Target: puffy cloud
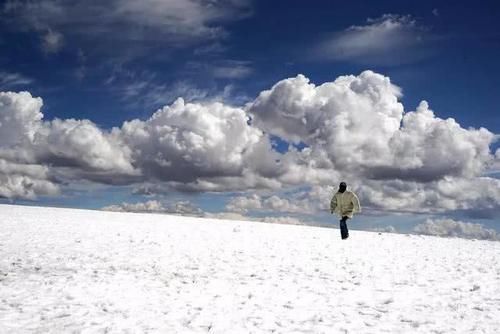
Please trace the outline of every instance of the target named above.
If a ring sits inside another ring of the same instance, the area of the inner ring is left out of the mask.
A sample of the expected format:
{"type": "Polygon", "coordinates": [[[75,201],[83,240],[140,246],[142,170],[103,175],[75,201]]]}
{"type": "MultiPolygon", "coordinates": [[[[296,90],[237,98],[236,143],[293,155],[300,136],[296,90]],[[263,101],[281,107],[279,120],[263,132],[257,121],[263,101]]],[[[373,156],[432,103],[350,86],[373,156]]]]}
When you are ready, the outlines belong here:
{"type": "Polygon", "coordinates": [[[149,196],[169,193],[173,190],[184,192],[219,192],[232,191],[244,189],[246,190],[257,189],[275,189],[281,186],[280,182],[259,176],[249,171],[244,171],[241,176],[225,177],[214,177],[202,179],[197,179],[196,181],[185,183],[179,181],[159,182],[152,184],[148,182],[141,184],[134,188],[133,193],[136,194],[149,196]]]}
{"type": "Polygon", "coordinates": [[[500,174],[500,148],[496,149],[495,158],[488,167],[488,168],[487,172],[491,174],[500,174]]]}
{"type": "Polygon", "coordinates": [[[308,199],[290,199],[282,198],[276,195],[264,197],[260,196],[257,194],[250,194],[252,195],[233,197],[225,207],[228,212],[245,213],[249,211],[276,212],[298,213],[299,214],[312,213],[311,204],[308,199]]]}
{"type": "MultiPolygon", "coordinates": [[[[415,181],[395,179],[379,180],[371,180],[363,178],[351,181],[347,179],[348,188],[355,191],[362,203],[363,207],[373,212],[389,212],[421,214],[426,213],[442,213],[458,211],[475,218],[493,218],[500,214],[500,180],[488,177],[463,178],[457,177],[446,177],[440,180],[424,183],[415,181]]],[[[333,186],[325,186],[317,185],[304,192],[303,196],[310,200],[312,207],[319,211],[327,211],[330,200],[337,187],[333,186]]]]}
{"type": "Polygon", "coordinates": [[[117,205],[112,205],[104,207],[100,210],[108,211],[123,212],[165,212],[165,208],[164,208],[163,204],[156,200],[152,200],[150,201],[134,203],[124,203],[117,205]]]}
{"type": "Polygon", "coordinates": [[[400,88],[392,84],[388,78],[370,71],[366,71],[358,76],[341,76],[333,82],[328,82],[316,87],[303,75],[280,81],[269,90],[263,91],[249,107],[248,111],[253,115],[255,124],[266,131],[287,140],[297,143],[302,142],[311,147],[320,147],[337,165],[380,164],[390,155],[387,146],[390,139],[399,128],[403,113],[403,106],[398,100],[401,94],[400,88]]]}
{"type": "MultiPolygon", "coordinates": [[[[310,204],[314,211],[326,212],[330,212],[330,202],[334,194],[337,190],[338,184],[332,185],[316,185],[309,188],[309,189],[302,192],[302,196],[310,201],[310,204]]],[[[348,190],[352,188],[350,183],[348,181],[348,190]]],[[[363,201],[363,208],[365,204],[363,201]]],[[[338,181],[335,183],[340,183],[338,181]]],[[[337,180],[340,180],[338,177],[337,180]]],[[[333,184],[331,181],[330,184],[333,184]]]]}
{"type": "Polygon", "coordinates": [[[294,217],[266,217],[262,219],[262,221],[267,223],[284,224],[299,225],[303,225],[305,224],[298,219],[294,217]]]}
{"type": "Polygon", "coordinates": [[[131,164],[130,159],[130,152],[127,147],[121,144],[115,133],[108,133],[104,132],[91,122],[87,120],[77,120],[71,119],[63,120],[55,119],[42,127],[37,134],[36,139],[36,150],[40,160],[44,162],[57,166],[62,166],[77,167],[83,170],[109,172],[121,174],[134,174],[134,168],[131,164]]]}
{"type": "Polygon", "coordinates": [[[317,87],[302,75],[281,81],[268,90],[261,93],[248,110],[254,117],[255,124],[270,133],[294,142],[303,142],[312,148],[326,153],[337,169],[367,174],[369,178],[388,178],[417,179],[423,181],[439,179],[447,175],[469,176],[478,175],[492,158],[488,148],[496,137],[486,129],[464,129],[453,119],[442,120],[434,115],[424,100],[415,111],[404,113],[402,104],[398,100],[401,90],[392,84],[388,78],[370,71],[364,71],[359,77],[351,76],[340,77],[333,82],[327,82],[317,87]]]}
{"type": "Polygon", "coordinates": [[[56,119],[50,122],[44,121],[41,109],[43,103],[41,98],[33,98],[29,92],[16,93],[10,92],[0,92],[0,157],[33,163],[48,164],[55,166],[79,167],[85,170],[106,171],[111,171],[115,173],[133,173],[134,169],[129,160],[129,151],[119,141],[115,133],[107,133],[98,128],[95,124],[87,120],[62,120],[56,119]]]}
{"type": "Polygon", "coordinates": [[[271,223],[286,224],[303,225],[304,223],[295,217],[285,216],[266,216],[262,217],[248,216],[245,215],[246,211],[236,212],[227,211],[215,213],[205,212],[188,201],[180,201],[173,203],[165,204],[157,200],[150,200],[145,202],[129,203],[125,202],[117,205],[109,205],[100,209],[105,211],[124,212],[153,213],[163,213],[202,217],[209,218],[227,220],[249,221],[253,221],[271,223]]]}
{"type": "Polygon", "coordinates": [[[47,167],[34,164],[19,164],[0,159],[0,198],[20,198],[35,199],[39,195],[56,195],[60,192],[58,186],[51,181],[48,175],[48,169],[47,167]]]}
{"type": "Polygon", "coordinates": [[[202,210],[198,208],[188,201],[180,201],[173,203],[168,204],[164,204],[157,200],[150,200],[145,202],[129,203],[125,202],[117,205],[112,205],[104,207],[101,210],[107,211],[124,212],[165,213],[181,215],[192,216],[203,216],[204,214],[202,210]]]}
{"type": "Polygon", "coordinates": [[[446,177],[441,180],[425,183],[397,180],[375,181],[368,180],[357,188],[358,194],[364,201],[366,206],[384,211],[392,211],[422,213],[431,213],[461,210],[466,211],[477,211],[498,210],[500,206],[500,180],[486,177],[479,177],[470,179],[446,177]]]}
{"type": "Polygon", "coordinates": [[[57,185],[51,182],[48,173],[48,168],[36,163],[34,155],[29,149],[33,146],[35,134],[41,126],[41,120],[43,116],[40,111],[42,101],[38,98],[32,98],[29,93],[23,93],[17,94],[0,92],[0,197],[13,198],[20,197],[34,199],[39,194],[55,194],[59,191],[57,185]]]}
{"type": "Polygon", "coordinates": [[[444,120],[434,116],[433,111],[429,109],[427,102],[422,101],[415,112],[408,112],[403,116],[401,129],[394,134],[389,143],[392,153],[391,163],[372,170],[373,178],[389,178],[413,179],[428,181],[441,179],[447,175],[454,176],[471,177],[481,174],[493,158],[489,148],[495,139],[495,135],[484,128],[477,129],[464,129],[452,118],[444,120]]]}
{"type": "Polygon", "coordinates": [[[273,195],[263,200],[264,207],[271,211],[279,212],[298,213],[311,213],[312,211],[309,204],[308,200],[298,200],[292,201],[285,198],[281,198],[277,195],[273,195]]]}
{"type": "MultiPolygon", "coordinates": [[[[495,135],[485,129],[464,129],[453,119],[444,119],[437,118],[424,100],[415,111],[405,112],[399,100],[401,89],[390,82],[389,78],[366,70],[360,75],[339,77],[335,81],[316,86],[302,75],[280,81],[269,90],[262,92],[248,107],[248,112],[253,115],[253,124],[269,133],[295,143],[302,142],[307,146],[302,152],[288,153],[283,160],[293,157],[286,172],[279,179],[293,185],[293,178],[285,178],[292,175],[313,186],[346,180],[373,209],[416,211],[471,210],[483,207],[500,208],[498,179],[480,177],[494,159],[489,147],[496,139],[495,135]],[[290,174],[293,169],[302,171],[290,174]]],[[[327,190],[320,195],[317,187],[316,192],[326,204],[327,190]]]]}
{"type": "Polygon", "coordinates": [[[192,204],[191,202],[187,201],[178,201],[172,205],[167,208],[167,212],[176,214],[194,216],[204,216],[204,212],[199,208],[192,204]]]}
{"type": "Polygon", "coordinates": [[[255,174],[255,172],[245,169],[241,175],[237,176],[220,177],[200,178],[195,181],[186,183],[180,182],[167,182],[168,186],[177,190],[185,192],[222,192],[248,190],[271,189],[279,189],[282,185],[279,180],[275,180],[255,174]]]}
{"type": "Polygon", "coordinates": [[[33,142],[35,134],[41,126],[41,122],[43,115],[40,110],[43,103],[41,98],[34,98],[27,92],[16,93],[8,92],[0,92],[0,144],[3,151],[7,147],[22,145],[33,142]]]}
{"type": "Polygon", "coordinates": [[[262,205],[260,195],[254,194],[248,197],[242,196],[232,198],[226,206],[226,210],[230,212],[241,213],[246,213],[250,210],[254,210],[261,209],[262,205]]]}
{"type": "Polygon", "coordinates": [[[249,221],[255,221],[255,219],[254,218],[245,216],[240,213],[230,212],[219,212],[217,213],[207,213],[206,212],[205,217],[210,218],[224,220],[249,221]]]}
{"type": "Polygon", "coordinates": [[[244,108],[229,106],[221,102],[211,101],[188,103],[181,99],[160,109],[148,119],[127,121],[119,128],[102,130],[89,120],[63,120],[43,121],[42,100],[27,93],[0,93],[0,159],[4,160],[3,183],[10,186],[3,191],[3,197],[32,197],[37,194],[53,194],[59,182],[85,179],[101,183],[142,184],[138,192],[152,194],[174,189],[185,191],[258,191],[262,189],[275,190],[294,187],[302,189],[286,198],[271,195],[236,198],[228,204],[227,210],[243,213],[253,210],[305,213],[327,210],[331,196],[340,180],[345,180],[358,194],[364,207],[370,210],[417,212],[465,211],[476,214],[487,213],[491,216],[500,210],[500,180],[485,175],[499,159],[490,150],[490,146],[499,137],[484,129],[465,129],[453,119],[440,119],[424,101],[413,111],[406,112],[399,100],[402,91],[386,77],[367,70],[358,76],[343,76],[317,86],[302,75],[277,82],[271,89],[261,92],[255,100],[244,108]],[[279,153],[272,147],[272,135],[293,143],[302,143],[305,148],[298,149],[291,145],[287,152],[279,153]]]}
{"type": "Polygon", "coordinates": [[[195,103],[186,103],[180,98],[171,105],[158,110],[151,118],[145,121],[135,120],[124,123],[120,131],[120,138],[131,148],[133,159],[142,170],[147,179],[153,178],[164,181],[180,182],[184,184],[191,184],[194,188],[199,187],[205,190],[217,190],[219,183],[230,183],[230,188],[236,188],[249,187],[241,179],[244,174],[252,174],[249,170],[253,164],[257,169],[261,163],[256,160],[250,163],[255,154],[260,154],[258,149],[265,151],[267,139],[260,130],[249,125],[247,116],[242,109],[230,107],[218,102],[213,102],[205,104],[195,103]],[[209,185],[215,180],[214,189],[209,185]]]}
{"type": "Polygon", "coordinates": [[[258,188],[279,188],[282,184],[273,178],[280,173],[277,161],[279,154],[273,151],[269,140],[261,130],[248,124],[248,118],[243,109],[226,106],[220,102],[186,103],[181,99],[157,112],[147,121],[134,120],[124,123],[122,127],[106,131],[99,128],[89,120],[58,119],[48,122],[43,120],[41,110],[43,103],[40,98],[34,98],[28,92],[17,93],[7,92],[0,95],[0,158],[19,163],[33,164],[48,167],[47,173],[61,181],[85,179],[102,183],[123,184],[145,181],[159,181],[171,188],[195,191],[217,191],[258,188]]]}
{"type": "Polygon", "coordinates": [[[330,184],[332,180],[336,180],[340,178],[340,174],[338,170],[335,170],[334,164],[328,156],[328,153],[323,150],[309,148],[305,148],[300,152],[292,147],[284,154],[278,157],[280,163],[279,168],[274,170],[278,172],[275,177],[282,183],[286,185],[294,185],[299,186],[305,184],[311,185],[320,184],[330,184]]]}
{"type": "Polygon", "coordinates": [[[425,49],[429,42],[435,38],[430,35],[428,30],[418,25],[415,19],[410,16],[406,16],[386,14],[376,19],[368,19],[365,25],[361,26],[352,26],[345,30],[337,33],[325,40],[321,41],[314,51],[314,56],[320,59],[349,61],[364,64],[371,64],[394,65],[413,62],[422,58],[429,54],[429,50],[425,49]]]}
{"type": "Polygon", "coordinates": [[[290,176],[294,176],[302,180],[304,176],[310,176],[310,183],[314,184],[335,179],[339,172],[359,175],[368,167],[384,165],[391,162],[391,152],[388,146],[390,140],[399,129],[403,114],[403,105],[399,103],[400,89],[391,83],[387,77],[367,71],[358,76],[348,76],[340,77],[333,82],[327,82],[317,87],[302,75],[280,81],[269,90],[262,92],[248,108],[248,112],[253,115],[253,124],[269,133],[296,143],[304,142],[308,147],[301,152],[295,154],[294,160],[300,162],[294,165],[290,162],[290,168],[299,172],[287,175],[286,181],[291,182],[290,176]]]}
{"type": "Polygon", "coordinates": [[[58,186],[55,181],[55,175],[64,171],[57,168],[66,168],[71,170],[70,174],[77,178],[97,179],[104,183],[116,177],[136,175],[138,171],[133,167],[129,159],[129,152],[127,148],[121,145],[115,134],[102,131],[90,121],[62,120],[44,121],[41,109],[43,103],[41,99],[32,97],[28,92],[15,93],[11,92],[0,92],[0,158],[4,166],[0,172],[2,179],[2,196],[12,198],[35,198],[37,194],[56,194],[58,186]]]}
{"type": "Polygon", "coordinates": [[[489,240],[500,240],[500,239],[496,232],[492,229],[486,229],[483,225],[479,224],[457,221],[450,219],[435,219],[437,220],[428,219],[423,223],[416,226],[415,225],[414,232],[421,234],[445,237],[455,237],[480,239],[489,240]]]}

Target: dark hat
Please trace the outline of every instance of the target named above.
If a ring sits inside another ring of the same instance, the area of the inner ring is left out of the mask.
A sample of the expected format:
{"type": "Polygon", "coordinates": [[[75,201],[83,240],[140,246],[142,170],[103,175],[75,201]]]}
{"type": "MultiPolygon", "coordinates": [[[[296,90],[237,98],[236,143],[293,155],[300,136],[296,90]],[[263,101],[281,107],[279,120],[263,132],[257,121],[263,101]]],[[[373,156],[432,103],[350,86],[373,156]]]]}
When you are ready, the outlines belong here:
{"type": "Polygon", "coordinates": [[[339,187],[343,187],[341,186],[346,187],[347,186],[346,182],[344,182],[342,181],[339,185],[339,187]]]}

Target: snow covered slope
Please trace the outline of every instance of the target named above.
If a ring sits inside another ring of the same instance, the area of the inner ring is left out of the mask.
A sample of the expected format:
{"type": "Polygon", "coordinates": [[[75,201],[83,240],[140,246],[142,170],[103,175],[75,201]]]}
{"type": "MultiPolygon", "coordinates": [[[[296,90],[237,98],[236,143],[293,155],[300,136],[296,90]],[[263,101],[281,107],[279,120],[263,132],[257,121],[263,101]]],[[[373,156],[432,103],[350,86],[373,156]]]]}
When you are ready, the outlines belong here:
{"type": "Polygon", "coordinates": [[[497,333],[500,328],[500,242],[464,240],[351,231],[351,238],[342,242],[338,230],[314,227],[200,219],[172,216],[0,205],[0,333],[294,333],[497,333]]]}

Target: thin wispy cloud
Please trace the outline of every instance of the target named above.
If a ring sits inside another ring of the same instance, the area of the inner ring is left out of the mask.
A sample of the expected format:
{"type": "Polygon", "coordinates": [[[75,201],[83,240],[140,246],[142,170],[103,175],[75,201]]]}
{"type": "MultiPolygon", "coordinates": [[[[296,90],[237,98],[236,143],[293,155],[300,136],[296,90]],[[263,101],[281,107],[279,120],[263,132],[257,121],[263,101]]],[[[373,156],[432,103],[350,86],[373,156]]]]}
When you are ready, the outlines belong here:
{"type": "Polygon", "coordinates": [[[113,86],[112,91],[120,97],[128,106],[146,108],[157,108],[167,104],[171,103],[180,97],[185,97],[186,101],[194,101],[207,99],[210,94],[209,90],[196,87],[195,85],[187,81],[179,81],[171,84],[159,83],[154,81],[142,80],[132,82],[119,84],[113,86]]]}
{"type": "Polygon", "coordinates": [[[50,29],[41,37],[42,43],[42,47],[43,51],[49,54],[52,53],[56,53],[62,48],[63,44],[63,35],[60,33],[56,31],[50,29]]]}
{"type": "Polygon", "coordinates": [[[365,25],[354,25],[321,41],[314,49],[314,57],[325,60],[338,61],[346,61],[364,64],[397,65],[417,61],[430,54],[429,44],[434,37],[430,33],[429,29],[419,25],[416,19],[410,16],[386,14],[376,19],[368,19],[365,25]]]}
{"type": "Polygon", "coordinates": [[[226,60],[216,64],[211,67],[211,72],[214,78],[234,79],[238,79],[245,78],[252,74],[253,70],[251,66],[251,62],[246,61],[226,60]]]}
{"type": "Polygon", "coordinates": [[[246,78],[253,74],[254,70],[252,62],[243,60],[227,59],[220,59],[199,61],[198,60],[190,61],[186,64],[185,76],[191,76],[204,77],[212,79],[221,79],[236,80],[246,78]]]}
{"type": "Polygon", "coordinates": [[[253,72],[250,62],[244,61],[222,60],[211,63],[202,63],[192,62],[188,65],[182,80],[170,81],[157,73],[145,70],[137,71],[128,69],[123,66],[115,66],[111,75],[104,80],[104,86],[128,106],[148,110],[155,109],[171,103],[181,96],[186,102],[199,101],[220,101],[229,104],[241,105],[252,99],[239,92],[231,81],[245,78],[253,72]],[[201,87],[199,77],[206,78],[201,87]],[[214,79],[230,80],[219,82],[214,79]]]}
{"type": "Polygon", "coordinates": [[[13,30],[36,31],[40,33],[44,48],[54,52],[60,48],[62,39],[70,40],[76,37],[92,43],[95,48],[101,48],[108,51],[114,51],[121,46],[134,47],[137,52],[142,48],[151,48],[159,41],[167,43],[169,47],[178,47],[198,41],[216,40],[225,37],[229,33],[223,28],[224,23],[247,17],[252,13],[251,2],[246,0],[222,0],[218,1],[190,0],[147,0],[143,1],[125,0],[100,1],[94,0],[81,2],[49,0],[34,1],[22,0],[10,0],[1,7],[0,20],[13,30]],[[109,43],[114,44],[114,50],[108,50],[109,43]]]}
{"type": "Polygon", "coordinates": [[[0,89],[17,89],[23,86],[27,86],[33,84],[34,80],[23,75],[19,73],[13,73],[2,71],[0,71],[0,89]]]}

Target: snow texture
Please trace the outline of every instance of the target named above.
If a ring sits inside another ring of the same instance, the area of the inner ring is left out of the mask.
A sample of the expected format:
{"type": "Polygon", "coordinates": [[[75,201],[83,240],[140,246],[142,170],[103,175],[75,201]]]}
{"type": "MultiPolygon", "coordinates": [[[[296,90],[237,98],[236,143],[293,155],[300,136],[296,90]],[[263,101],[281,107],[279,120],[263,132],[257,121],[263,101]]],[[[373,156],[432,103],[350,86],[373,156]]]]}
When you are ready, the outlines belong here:
{"type": "Polygon", "coordinates": [[[338,229],[237,221],[228,221],[149,214],[124,213],[0,205],[0,333],[385,333],[495,333],[500,327],[500,243],[496,242],[368,232],[351,230],[350,239],[341,241],[338,229]]]}

